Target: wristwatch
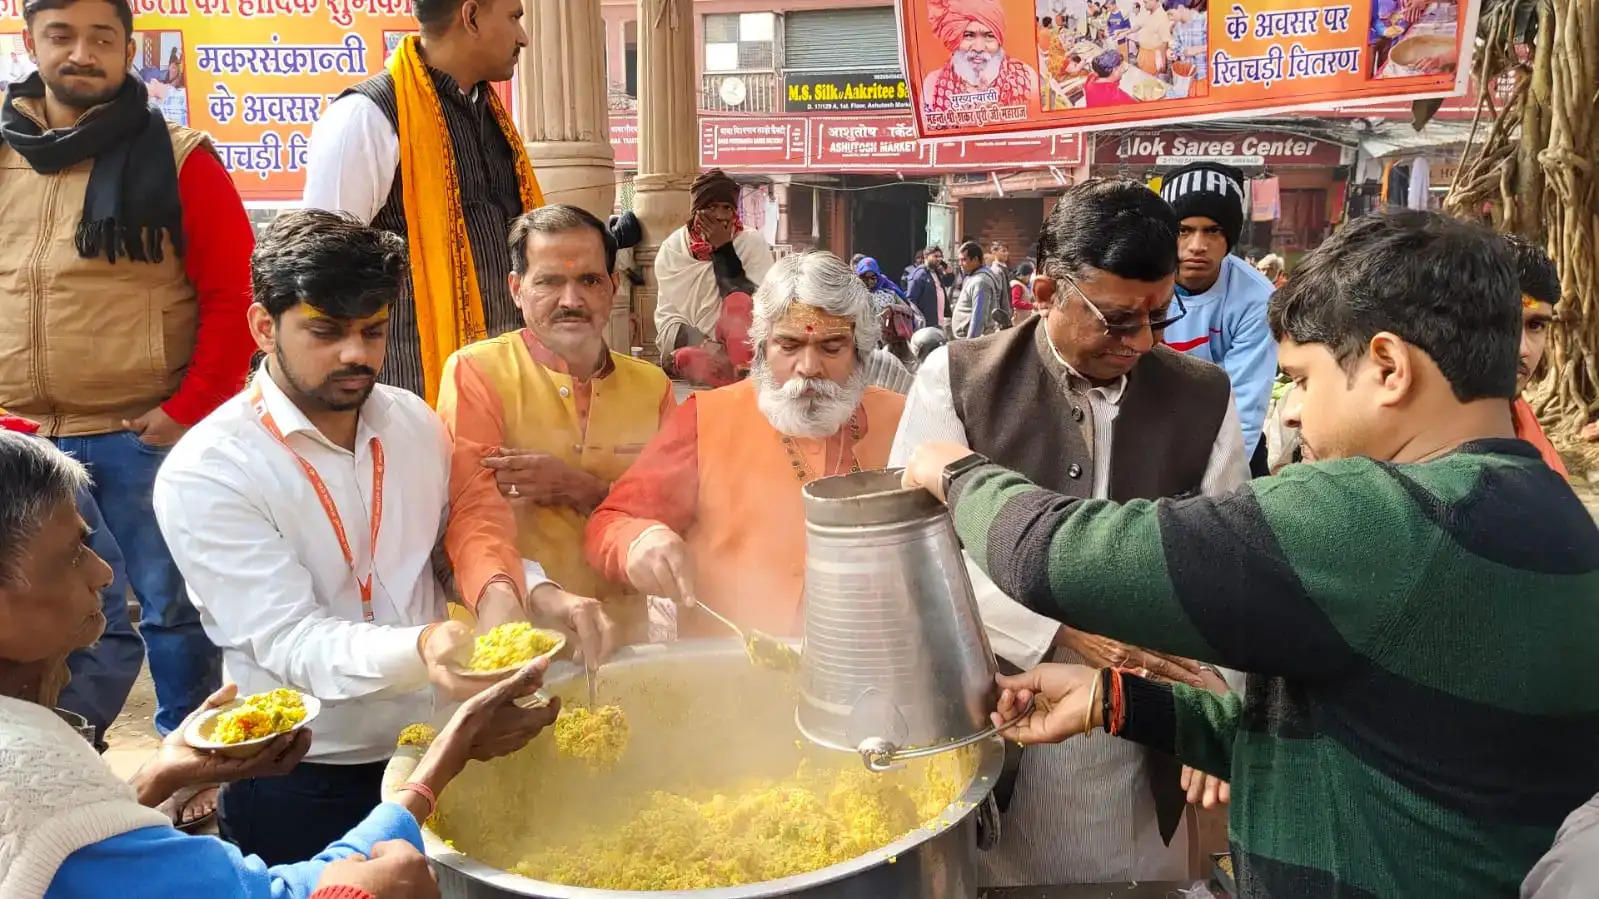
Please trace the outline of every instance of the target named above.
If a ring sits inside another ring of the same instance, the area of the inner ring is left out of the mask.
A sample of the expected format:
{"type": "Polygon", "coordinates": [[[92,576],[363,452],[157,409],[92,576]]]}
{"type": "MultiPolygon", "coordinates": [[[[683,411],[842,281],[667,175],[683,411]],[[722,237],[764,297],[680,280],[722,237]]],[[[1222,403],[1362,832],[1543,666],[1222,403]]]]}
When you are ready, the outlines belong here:
{"type": "Polygon", "coordinates": [[[943,469],[941,481],[942,493],[947,503],[950,494],[951,486],[956,479],[979,466],[989,464],[991,460],[979,453],[973,452],[949,464],[943,469]]]}

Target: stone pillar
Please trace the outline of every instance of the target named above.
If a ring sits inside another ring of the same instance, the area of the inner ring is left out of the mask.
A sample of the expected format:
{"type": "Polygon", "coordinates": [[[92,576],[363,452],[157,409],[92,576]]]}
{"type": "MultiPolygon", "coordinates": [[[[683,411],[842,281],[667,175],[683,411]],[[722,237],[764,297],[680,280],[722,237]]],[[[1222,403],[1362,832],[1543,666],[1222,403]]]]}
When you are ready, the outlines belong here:
{"type": "Polygon", "coordinates": [[[604,219],[612,213],[615,197],[615,163],[609,136],[604,31],[600,0],[525,0],[524,27],[531,40],[518,65],[520,131],[547,202],[577,205],[604,219]]]}
{"type": "Polygon", "coordinates": [[[635,260],[647,282],[634,290],[634,309],[647,358],[656,358],[654,316],[658,286],[654,274],[654,259],[663,240],[686,221],[690,208],[689,187],[700,169],[695,32],[691,0],[638,0],[639,157],[634,207],[643,227],[644,240],[635,250],[635,260]]]}

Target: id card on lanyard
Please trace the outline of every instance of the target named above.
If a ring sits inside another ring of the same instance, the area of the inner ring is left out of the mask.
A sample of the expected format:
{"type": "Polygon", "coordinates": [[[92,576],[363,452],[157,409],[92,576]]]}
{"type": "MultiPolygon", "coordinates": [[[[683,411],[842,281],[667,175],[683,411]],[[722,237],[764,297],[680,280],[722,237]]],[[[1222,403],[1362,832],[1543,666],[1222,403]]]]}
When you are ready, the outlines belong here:
{"type": "Polygon", "coordinates": [[[375,435],[369,443],[373,461],[372,508],[368,562],[364,576],[356,561],[344,524],[329,489],[314,467],[288,444],[281,430],[268,410],[259,383],[253,383],[249,395],[249,402],[260,424],[298,463],[313,488],[334,532],[344,557],[356,580],[360,595],[363,620],[370,623],[374,620],[372,601],[373,570],[381,525],[383,505],[384,455],[381,443],[375,435]]]}

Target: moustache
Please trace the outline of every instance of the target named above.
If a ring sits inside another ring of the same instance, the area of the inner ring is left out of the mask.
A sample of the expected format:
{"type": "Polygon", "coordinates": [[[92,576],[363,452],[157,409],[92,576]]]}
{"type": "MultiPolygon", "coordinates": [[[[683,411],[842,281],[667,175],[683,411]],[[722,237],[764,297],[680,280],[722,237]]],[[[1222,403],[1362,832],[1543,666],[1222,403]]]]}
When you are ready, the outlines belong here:
{"type": "Polygon", "coordinates": [[[591,319],[587,312],[579,310],[561,310],[552,315],[550,321],[554,323],[569,321],[587,322],[591,319]]]}
{"type": "Polygon", "coordinates": [[[102,70],[91,68],[82,68],[69,65],[61,67],[58,71],[60,76],[106,77],[106,73],[102,70]]]}
{"type": "Polygon", "coordinates": [[[375,379],[378,373],[372,368],[365,366],[353,366],[343,369],[341,369],[329,375],[328,380],[333,380],[357,377],[369,377],[375,379]]]}
{"type": "Polygon", "coordinates": [[[788,400],[813,399],[832,400],[842,398],[845,394],[845,388],[832,380],[825,378],[814,378],[792,377],[777,389],[778,394],[788,400]]]}

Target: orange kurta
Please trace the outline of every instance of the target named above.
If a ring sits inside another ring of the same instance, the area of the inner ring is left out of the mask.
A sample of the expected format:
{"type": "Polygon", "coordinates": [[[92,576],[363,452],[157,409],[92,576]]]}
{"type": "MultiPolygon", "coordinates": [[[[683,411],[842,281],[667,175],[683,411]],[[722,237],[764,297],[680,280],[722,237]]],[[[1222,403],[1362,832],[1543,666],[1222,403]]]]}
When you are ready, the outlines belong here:
{"type": "MultiPolygon", "coordinates": [[[[804,479],[798,476],[781,438],[757,407],[755,383],[749,381],[697,394],[679,408],[634,467],[615,484],[608,499],[591,517],[585,541],[591,563],[609,578],[625,577],[627,549],[639,534],[660,523],[683,535],[691,554],[698,599],[739,624],[777,635],[798,636],[802,628],[802,589],[805,543],[801,486],[825,473],[848,471],[853,460],[862,469],[884,468],[904,404],[904,396],[872,387],[865,392],[857,418],[860,437],[854,441],[848,427],[831,439],[793,439],[806,466],[804,479]]],[[[721,636],[725,631],[706,615],[686,612],[679,616],[679,636],[721,636]]]]}
{"type": "Polygon", "coordinates": [[[521,558],[537,561],[551,579],[573,594],[601,597],[626,593],[626,587],[605,581],[587,565],[583,553],[584,511],[565,507],[513,506],[498,491],[493,474],[480,463],[503,446],[546,453],[607,482],[615,481],[633,462],[675,404],[669,379],[654,365],[611,352],[596,377],[580,381],[570,376],[564,364],[525,330],[472,344],[447,360],[437,408],[452,437],[451,516],[445,539],[465,604],[474,607],[484,585],[500,577],[521,584],[521,558]]]}
{"type": "Polygon", "coordinates": [[[1558,452],[1552,445],[1526,400],[1518,396],[1512,403],[1513,421],[1516,437],[1533,445],[1549,467],[1568,480],[1570,476],[1558,452]]]}

